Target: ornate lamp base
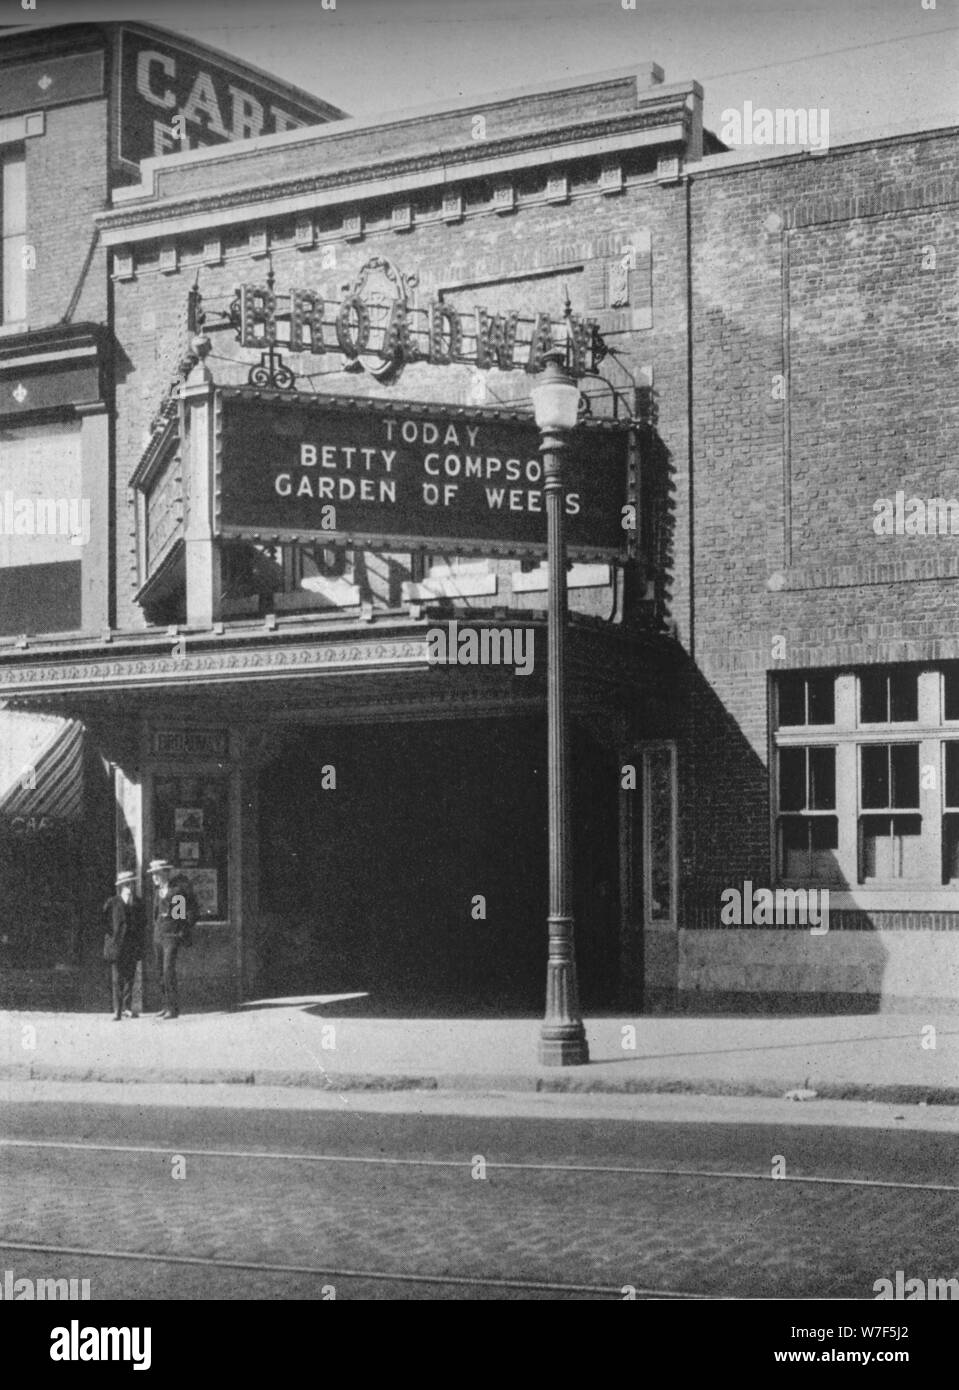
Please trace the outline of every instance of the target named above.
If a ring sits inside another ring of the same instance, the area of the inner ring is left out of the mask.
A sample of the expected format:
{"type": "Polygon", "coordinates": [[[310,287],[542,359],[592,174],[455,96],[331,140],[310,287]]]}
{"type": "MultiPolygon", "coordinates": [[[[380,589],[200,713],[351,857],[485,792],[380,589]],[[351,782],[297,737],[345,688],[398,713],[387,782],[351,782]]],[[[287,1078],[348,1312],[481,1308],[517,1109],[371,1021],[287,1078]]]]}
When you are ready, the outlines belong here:
{"type": "Polygon", "coordinates": [[[541,1066],[564,1066],[583,1065],[589,1063],[589,1051],[583,1023],[575,1023],[567,1025],[542,1025],[539,1042],[539,1061],[541,1066]]]}
{"type": "Polygon", "coordinates": [[[589,1054],[584,1025],[580,1016],[578,986],[573,946],[574,928],[572,915],[557,912],[548,918],[549,947],[545,1017],[540,1029],[539,1052],[540,1065],[549,1066],[581,1065],[589,1062],[589,1054]]]}

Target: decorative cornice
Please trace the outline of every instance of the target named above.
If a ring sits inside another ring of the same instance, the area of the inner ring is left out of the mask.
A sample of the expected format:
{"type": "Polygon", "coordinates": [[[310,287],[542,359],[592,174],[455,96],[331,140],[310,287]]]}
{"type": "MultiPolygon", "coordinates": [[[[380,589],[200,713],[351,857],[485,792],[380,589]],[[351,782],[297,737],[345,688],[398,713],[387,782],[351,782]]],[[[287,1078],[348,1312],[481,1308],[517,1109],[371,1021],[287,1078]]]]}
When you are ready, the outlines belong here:
{"type": "Polygon", "coordinates": [[[673,145],[685,139],[688,116],[684,100],[676,98],[651,110],[648,106],[617,116],[608,115],[573,126],[484,141],[481,146],[446,147],[415,155],[349,166],[329,173],[270,182],[259,175],[256,185],[185,197],[166,197],[156,189],[138,205],[102,212],[97,218],[106,246],[116,246],[143,239],[169,237],[171,224],[179,217],[196,224],[191,230],[213,225],[225,214],[249,208],[249,220],[316,207],[382,196],[386,184],[396,191],[445,186],[455,179],[485,178],[495,170],[542,165],[555,168],[559,148],[570,161],[599,153],[659,143],[673,145]],[[282,205],[267,214],[265,206],[282,205]],[[636,139],[658,134],[660,139],[636,139]]]}
{"type": "MultiPolygon", "coordinates": [[[[604,89],[608,100],[614,91],[621,105],[633,110],[637,105],[668,101],[679,93],[684,101],[701,107],[704,89],[692,79],[665,84],[660,66],[652,64],[638,69],[633,65],[602,72],[585,74],[577,81],[567,78],[468,97],[377,113],[374,117],[348,118],[324,125],[322,134],[335,142],[351,137],[371,148],[383,143],[384,136],[402,131],[407,141],[417,126],[430,138],[437,123],[449,123],[451,117],[472,124],[472,117],[481,114],[488,119],[492,113],[509,115],[513,128],[536,112],[553,112],[559,99],[574,97],[586,108],[599,109],[603,102],[600,92],[604,89]]],[[[114,203],[127,202],[149,194],[154,170],[179,171],[200,163],[209,167],[210,161],[234,163],[259,156],[271,157],[307,145],[314,145],[319,128],[311,125],[224,146],[207,147],[147,158],[141,162],[142,184],[113,190],[114,203]]],[[[431,138],[430,145],[439,143],[431,138]]]]}
{"type": "MultiPolygon", "coordinates": [[[[182,655],[157,651],[158,633],[152,633],[150,650],[103,651],[102,647],[89,657],[73,654],[70,659],[50,659],[49,652],[28,657],[18,651],[16,660],[0,666],[0,700],[81,692],[128,692],[136,689],[175,690],[202,685],[230,685],[324,675],[348,676],[381,670],[436,673],[427,657],[428,629],[453,621],[453,614],[434,614],[415,629],[374,636],[365,631],[355,638],[349,630],[338,638],[309,642],[290,634],[254,644],[171,629],[167,642],[182,655]]],[[[628,638],[618,630],[577,621],[569,626],[569,666],[594,688],[630,684],[660,651],[665,659],[669,654],[656,637],[628,638]]],[[[544,671],[546,630],[542,614],[521,616],[511,612],[505,620],[509,626],[535,629],[537,664],[544,671]]],[[[474,618],[465,626],[487,627],[490,615],[474,618]]],[[[492,666],[489,671],[503,675],[507,667],[492,666]]]]}
{"type": "MultiPolygon", "coordinates": [[[[29,692],[40,694],[90,690],[129,690],[133,688],[174,687],[202,684],[310,676],[325,671],[350,672],[383,668],[427,668],[426,632],[421,637],[306,646],[264,647],[246,651],[233,648],[190,655],[188,648],[182,656],[120,657],[114,660],[50,664],[22,665],[0,671],[0,698],[9,698],[29,692]]],[[[191,639],[187,636],[180,640],[186,646],[191,639]]]]}

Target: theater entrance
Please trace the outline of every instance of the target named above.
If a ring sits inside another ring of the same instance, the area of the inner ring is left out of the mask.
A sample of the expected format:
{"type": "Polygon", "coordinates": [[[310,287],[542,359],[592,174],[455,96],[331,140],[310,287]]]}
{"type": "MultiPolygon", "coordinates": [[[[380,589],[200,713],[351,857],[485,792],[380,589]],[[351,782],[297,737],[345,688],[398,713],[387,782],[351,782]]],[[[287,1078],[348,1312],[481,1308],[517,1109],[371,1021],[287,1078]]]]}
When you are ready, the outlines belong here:
{"type": "MultiPolygon", "coordinates": [[[[366,991],[370,998],[354,1009],[372,1014],[465,1015],[540,1014],[545,996],[548,896],[546,734],[544,719],[506,717],[317,729],[292,733],[260,777],[260,993],[275,996],[366,991]]],[[[618,779],[616,763],[585,731],[574,728],[572,739],[577,950],[584,1007],[598,1009],[612,1002],[618,981],[618,779]]]]}

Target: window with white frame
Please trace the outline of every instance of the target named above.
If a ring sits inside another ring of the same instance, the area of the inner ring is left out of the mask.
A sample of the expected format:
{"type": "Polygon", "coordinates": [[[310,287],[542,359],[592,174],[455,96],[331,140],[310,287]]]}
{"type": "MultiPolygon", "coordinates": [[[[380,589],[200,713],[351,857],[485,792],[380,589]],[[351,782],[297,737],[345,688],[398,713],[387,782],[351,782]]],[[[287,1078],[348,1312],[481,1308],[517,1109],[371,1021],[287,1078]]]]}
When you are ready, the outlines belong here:
{"type": "Polygon", "coordinates": [[[26,173],[25,152],[22,145],[0,146],[0,268],[0,325],[24,323],[27,315],[26,304],[26,173]]]}
{"type": "Polygon", "coordinates": [[[859,821],[860,847],[859,882],[866,883],[895,879],[922,879],[921,852],[922,817],[919,806],[919,745],[914,743],[877,743],[859,746],[860,766],[859,792],[861,813],[859,821]]]}
{"type": "Polygon", "coordinates": [[[773,707],[774,727],[772,773],[777,875],[784,883],[818,883],[874,889],[959,887],[959,663],[939,666],[891,665],[858,670],[786,674],[775,679],[773,707]]]}
{"type": "Polygon", "coordinates": [[[779,750],[780,851],[783,876],[792,879],[827,879],[833,876],[834,858],[837,842],[835,747],[786,747],[779,750]]]}

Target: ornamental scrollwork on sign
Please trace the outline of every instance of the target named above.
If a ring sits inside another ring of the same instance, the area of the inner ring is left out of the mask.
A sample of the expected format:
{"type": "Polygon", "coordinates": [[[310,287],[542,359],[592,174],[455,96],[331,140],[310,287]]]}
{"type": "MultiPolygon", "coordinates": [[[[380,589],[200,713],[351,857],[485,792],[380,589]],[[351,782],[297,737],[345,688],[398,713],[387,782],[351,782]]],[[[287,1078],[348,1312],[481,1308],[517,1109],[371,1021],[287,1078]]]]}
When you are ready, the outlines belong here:
{"type": "Polygon", "coordinates": [[[346,286],[341,315],[348,305],[353,305],[358,318],[351,337],[345,324],[341,335],[339,317],[337,321],[337,338],[345,356],[380,381],[389,382],[398,379],[405,361],[416,355],[409,334],[409,313],[413,291],[419,282],[416,273],[407,275],[386,257],[374,256],[365,262],[352,282],[346,286]],[[370,353],[358,350],[361,345],[373,349],[370,353]]]}

